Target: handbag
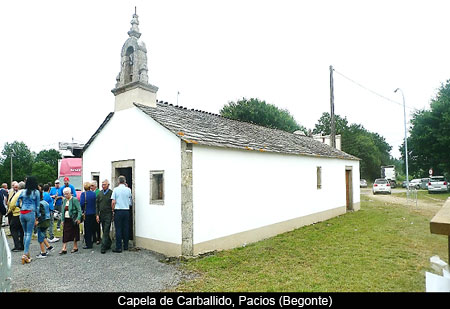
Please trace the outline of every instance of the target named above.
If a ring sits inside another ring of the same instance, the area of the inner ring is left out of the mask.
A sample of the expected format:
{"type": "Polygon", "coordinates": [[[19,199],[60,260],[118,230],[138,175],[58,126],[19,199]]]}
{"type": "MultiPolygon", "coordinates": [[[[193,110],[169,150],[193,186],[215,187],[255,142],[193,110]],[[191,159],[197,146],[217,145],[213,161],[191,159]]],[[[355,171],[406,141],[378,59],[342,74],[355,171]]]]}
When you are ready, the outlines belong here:
{"type": "Polygon", "coordinates": [[[85,220],[85,214],[87,210],[87,193],[85,190],[84,194],[85,193],[84,212],[82,214],[81,218],[80,223],[83,223],[85,220]]]}

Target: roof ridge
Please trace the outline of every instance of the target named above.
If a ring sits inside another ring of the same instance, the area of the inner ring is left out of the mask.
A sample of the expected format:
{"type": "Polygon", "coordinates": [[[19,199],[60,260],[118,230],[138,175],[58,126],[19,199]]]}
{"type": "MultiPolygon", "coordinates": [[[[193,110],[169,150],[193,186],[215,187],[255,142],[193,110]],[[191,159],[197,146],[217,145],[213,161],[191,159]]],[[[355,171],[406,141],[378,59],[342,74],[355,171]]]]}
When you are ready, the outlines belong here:
{"type": "Polygon", "coordinates": [[[159,103],[170,106],[181,109],[193,111],[198,112],[215,116],[226,118],[219,114],[214,113],[198,109],[190,108],[190,109],[181,105],[177,105],[169,104],[168,102],[158,101],[156,102],[159,103]]]}

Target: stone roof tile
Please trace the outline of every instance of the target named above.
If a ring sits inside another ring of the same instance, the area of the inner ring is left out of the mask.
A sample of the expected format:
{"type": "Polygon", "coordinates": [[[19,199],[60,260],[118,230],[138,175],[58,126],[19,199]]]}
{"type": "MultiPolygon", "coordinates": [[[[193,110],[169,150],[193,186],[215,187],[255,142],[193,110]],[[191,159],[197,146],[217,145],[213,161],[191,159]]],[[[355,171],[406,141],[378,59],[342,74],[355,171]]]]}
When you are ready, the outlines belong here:
{"type": "Polygon", "coordinates": [[[166,103],[158,102],[156,108],[134,103],[135,106],[181,139],[188,143],[229,148],[233,148],[256,151],[282,153],[355,160],[360,160],[353,156],[308,137],[295,134],[276,129],[269,128],[254,124],[226,118],[219,115],[172,105],[166,103]]]}

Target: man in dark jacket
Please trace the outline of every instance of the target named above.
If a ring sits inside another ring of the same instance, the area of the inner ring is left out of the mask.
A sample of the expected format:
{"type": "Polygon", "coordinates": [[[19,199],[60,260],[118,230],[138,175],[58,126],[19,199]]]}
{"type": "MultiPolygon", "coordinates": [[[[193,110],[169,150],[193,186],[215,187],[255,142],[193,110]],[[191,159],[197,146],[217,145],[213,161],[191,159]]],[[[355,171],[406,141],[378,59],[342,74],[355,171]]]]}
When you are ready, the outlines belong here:
{"type": "Polygon", "coordinates": [[[0,225],[3,226],[3,216],[5,216],[8,209],[7,203],[8,199],[8,187],[6,183],[4,183],[1,185],[0,192],[0,225]]]}
{"type": "Polygon", "coordinates": [[[0,189],[0,226],[3,226],[3,216],[6,215],[7,209],[6,205],[5,204],[5,198],[3,194],[3,189],[0,189]]]}
{"type": "Polygon", "coordinates": [[[103,234],[102,236],[101,249],[101,253],[103,254],[111,248],[112,242],[110,236],[111,223],[113,219],[112,206],[111,207],[112,199],[111,201],[112,191],[109,187],[109,181],[105,179],[102,183],[102,190],[98,194],[96,198],[96,218],[97,222],[101,224],[103,234]]]}

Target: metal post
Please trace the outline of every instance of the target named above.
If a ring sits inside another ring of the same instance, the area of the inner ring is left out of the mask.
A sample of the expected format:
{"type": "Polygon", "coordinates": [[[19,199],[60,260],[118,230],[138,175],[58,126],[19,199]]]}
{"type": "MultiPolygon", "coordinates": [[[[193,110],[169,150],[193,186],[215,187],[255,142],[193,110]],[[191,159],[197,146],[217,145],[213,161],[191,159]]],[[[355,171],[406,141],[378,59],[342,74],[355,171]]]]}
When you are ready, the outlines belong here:
{"type": "Polygon", "coordinates": [[[10,161],[10,184],[12,184],[13,180],[13,158],[15,153],[13,148],[12,150],[11,148],[10,161]]]}
{"type": "Polygon", "coordinates": [[[336,148],[335,129],[335,124],[334,105],[334,87],[333,72],[334,68],[330,65],[329,70],[330,68],[330,120],[331,124],[330,141],[330,146],[334,148],[336,148]]]}
{"type": "Polygon", "coordinates": [[[395,93],[399,90],[401,91],[403,100],[404,118],[404,133],[405,153],[405,158],[406,172],[407,192],[407,198],[409,195],[409,182],[408,163],[408,156],[407,139],[407,135],[406,116],[406,110],[405,99],[403,91],[399,88],[398,88],[394,91],[395,93]]]}

